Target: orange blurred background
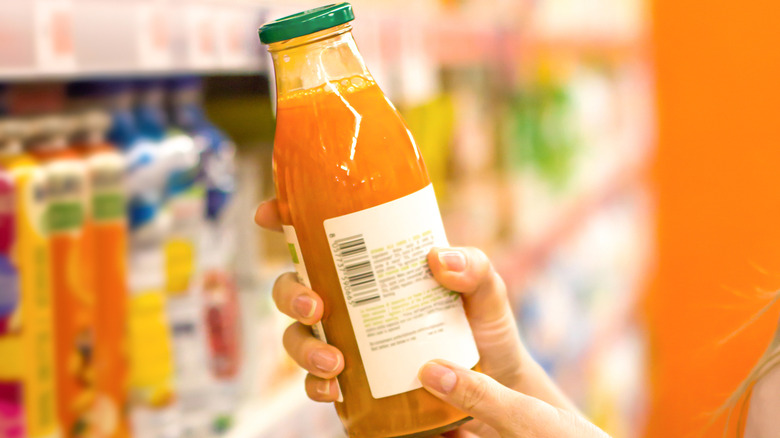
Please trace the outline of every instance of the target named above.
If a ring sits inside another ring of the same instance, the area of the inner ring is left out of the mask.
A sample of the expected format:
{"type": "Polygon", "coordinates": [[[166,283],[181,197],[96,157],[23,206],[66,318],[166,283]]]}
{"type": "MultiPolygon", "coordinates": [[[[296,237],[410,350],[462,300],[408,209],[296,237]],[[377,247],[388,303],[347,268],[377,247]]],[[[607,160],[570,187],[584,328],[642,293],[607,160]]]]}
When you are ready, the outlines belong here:
{"type": "MultiPolygon", "coordinates": [[[[777,104],[780,99],[780,54],[778,50],[780,3],[768,1],[743,3],[695,0],[688,1],[658,0],[652,4],[658,143],[653,177],[657,206],[656,264],[646,302],[649,332],[650,373],[653,391],[647,437],[694,436],[710,421],[712,412],[719,407],[749,371],[768,344],[775,329],[780,309],[773,309],[730,339],[726,340],[768,302],[758,292],[776,290],[780,281],[780,192],[777,179],[780,160],[780,132],[777,128],[777,104]]],[[[726,420],[722,417],[706,431],[705,436],[721,436],[726,420]]]]}

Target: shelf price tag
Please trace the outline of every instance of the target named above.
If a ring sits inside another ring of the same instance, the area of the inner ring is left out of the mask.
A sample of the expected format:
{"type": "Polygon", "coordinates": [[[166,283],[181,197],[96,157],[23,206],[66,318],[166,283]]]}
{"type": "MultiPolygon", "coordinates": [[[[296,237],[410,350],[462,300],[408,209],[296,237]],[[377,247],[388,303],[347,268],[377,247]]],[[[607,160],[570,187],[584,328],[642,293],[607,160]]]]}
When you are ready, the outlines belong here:
{"type": "Polygon", "coordinates": [[[73,30],[73,4],[71,0],[37,0],[35,4],[34,15],[35,48],[38,68],[44,71],[51,72],[70,71],[75,69],[76,65],[73,30]]]}
{"type": "Polygon", "coordinates": [[[186,42],[186,62],[187,66],[201,69],[212,69],[217,67],[217,44],[215,16],[217,11],[207,5],[197,4],[191,4],[184,10],[186,42]]]}
{"type": "Polygon", "coordinates": [[[220,67],[225,68],[239,69],[257,67],[259,56],[253,56],[247,44],[248,37],[252,37],[252,42],[256,42],[256,30],[259,26],[252,21],[253,17],[248,10],[236,8],[227,8],[220,11],[216,17],[216,49],[220,67]]]}
{"type": "Polygon", "coordinates": [[[138,28],[137,39],[137,46],[138,60],[140,67],[153,69],[170,67],[172,63],[171,50],[171,27],[167,9],[164,4],[158,1],[146,1],[138,4],[135,11],[138,28]]]}

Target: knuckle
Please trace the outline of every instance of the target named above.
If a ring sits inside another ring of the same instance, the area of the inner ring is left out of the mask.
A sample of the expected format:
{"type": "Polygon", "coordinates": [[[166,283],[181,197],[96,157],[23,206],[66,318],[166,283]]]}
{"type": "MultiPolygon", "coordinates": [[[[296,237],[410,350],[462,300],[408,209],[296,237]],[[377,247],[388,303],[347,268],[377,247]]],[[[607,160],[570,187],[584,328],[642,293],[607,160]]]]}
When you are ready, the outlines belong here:
{"type": "Polygon", "coordinates": [[[290,271],[277,277],[273,285],[272,290],[272,296],[274,300],[278,303],[285,288],[285,284],[289,279],[290,271]]]}
{"type": "Polygon", "coordinates": [[[561,425],[561,429],[564,431],[570,431],[577,436],[592,438],[609,438],[609,436],[595,425],[584,419],[575,413],[558,408],[556,411],[557,415],[556,416],[561,425]]]}
{"type": "Polygon", "coordinates": [[[295,322],[286,328],[284,332],[282,337],[283,345],[288,352],[291,352],[297,344],[298,334],[302,326],[301,322],[295,322]]]}
{"type": "Polygon", "coordinates": [[[483,281],[488,278],[494,270],[491,262],[485,253],[480,249],[473,247],[466,247],[465,251],[469,260],[468,264],[470,268],[475,275],[478,281],[483,281]]]}
{"type": "Polygon", "coordinates": [[[319,402],[330,402],[335,401],[335,398],[331,392],[331,381],[329,380],[322,379],[311,374],[307,374],[305,384],[307,395],[311,400],[319,402]]]}
{"type": "Polygon", "coordinates": [[[289,304],[284,301],[288,300],[291,296],[297,287],[303,287],[297,280],[297,274],[293,272],[288,272],[281,275],[276,279],[272,289],[272,297],[277,306],[281,310],[288,307],[289,304]]]}
{"type": "Polygon", "coordinates": [[[467,248],[463,248],[469,253],[471,258],[478,261],[483,262],[489,262],[487,255],[480,249],[476,247],[465,247],[467,248]]]}
{"type": "Polygon", "coordinates": [[[491,289],[494,293],[503,298],[507,298],[507,290],[506,285],[504,281],[498,273],[491,269],[491,273],[486,281],[492,285],[491,289]]]}
{"type": "Polygon", "coordinates": [[[485,401],[489,391],[488,383],[484,380],[480,379],[474,381],[467,386],[463,392],[462,397],[461,404],[465,410],[470,411],[485,401]]]}
{"type": "Polygon", "coordinates": [[[530,404],[524,404],[521,409],[510,409],[506,411],[506,424],[508,429],[526,430],[530,437],[538,437],[540,432],[540,425],[543,425],[545,416],[543,412],[535,402],[530,404]]]}

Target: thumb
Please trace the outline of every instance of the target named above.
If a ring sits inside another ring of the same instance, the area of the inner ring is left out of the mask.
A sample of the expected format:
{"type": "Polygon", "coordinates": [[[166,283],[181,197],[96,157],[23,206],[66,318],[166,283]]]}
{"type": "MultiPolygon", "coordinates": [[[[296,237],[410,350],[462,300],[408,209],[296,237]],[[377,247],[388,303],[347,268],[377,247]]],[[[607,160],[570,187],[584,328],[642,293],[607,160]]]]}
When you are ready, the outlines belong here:
{"type": "Polygon", "coordinates": [[[447,361],[437,360],[426,363],[420,371],[419,378],[425,389],[437,397],[493,428],[503,437],[533,436],[538,438],[553,437],[558,438],[573,437],[582,438],[608,438],[608,435],[573,412],[557,408],[540,400],[512,390],[500,384],[487,375],[460,367],[447,361]]]}

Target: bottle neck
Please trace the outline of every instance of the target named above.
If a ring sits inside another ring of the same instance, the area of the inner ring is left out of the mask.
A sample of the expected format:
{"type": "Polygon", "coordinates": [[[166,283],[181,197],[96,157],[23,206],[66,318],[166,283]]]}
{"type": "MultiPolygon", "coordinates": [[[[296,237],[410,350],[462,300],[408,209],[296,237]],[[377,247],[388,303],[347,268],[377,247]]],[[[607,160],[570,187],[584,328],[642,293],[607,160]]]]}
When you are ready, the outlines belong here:
{"type": "Polygon", "coordinates": [[[359,76],[370,82],[373,81],[358,50],[351,33],[351,27],[348,23],[312,34],[272,44],[269,47],[273,61],[276,78],[277,99],[294,96],[299,92],[331,84],[338,86],[339,81],[359,76]]]}

